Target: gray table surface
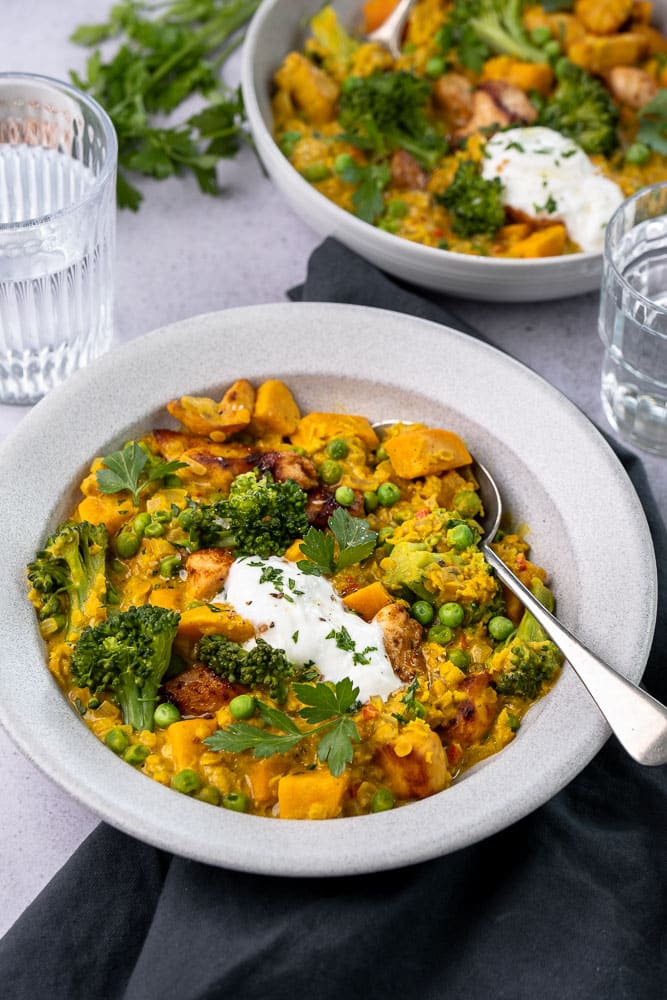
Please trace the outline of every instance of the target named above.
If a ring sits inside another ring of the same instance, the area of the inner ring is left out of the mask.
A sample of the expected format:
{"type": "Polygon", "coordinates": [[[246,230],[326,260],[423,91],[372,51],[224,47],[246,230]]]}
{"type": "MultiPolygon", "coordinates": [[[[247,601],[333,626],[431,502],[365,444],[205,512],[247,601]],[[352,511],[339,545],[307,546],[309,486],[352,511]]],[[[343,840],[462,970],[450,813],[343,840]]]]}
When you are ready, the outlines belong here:
{"type": "MultiPolygon", "coordinates": [[[[139,214],[120,213],[118,221],[115,347],[164,324],[198,313],[251,304],[284,301],[286,290],[304,279],[309,254],[321,240],[294,215],[262,173],[252,153],[245,151],[238,159],[222,165],[219,173],[226,192],[218,198],[203,197],[191,179],[144,184],[145,200],[139,214]]],[[[4,764],[0,809],[0,937],[98,823],[96,817],[44,777],[16,748],[0,728],[0,758],[4,764]]],[[[596,332],[598,297],[592,294],[550,304],[500,305],[451,300],[451,308],[495,343],[547,378],[599,425],[605,426],[599,398],[599,374],[602,351],[596,332]]],[[[2,0],[2,29],[0,33],[0,68],[4,71],[30,71],[65,79],[70,68],[82,69],[86,54],[67,40],[75,25],[103,20],[112,0],[64,0],[56,5],[49,0],[2,0]]],[[[657,499],[667,510],[667,460],[644,455],[643,459],[657,499]]],[[[0,440],[10,434],[29,410],[0,405],[0,440]]],[[[230,82],[237,76],[238,62],[229,67],[230,82]]]]}

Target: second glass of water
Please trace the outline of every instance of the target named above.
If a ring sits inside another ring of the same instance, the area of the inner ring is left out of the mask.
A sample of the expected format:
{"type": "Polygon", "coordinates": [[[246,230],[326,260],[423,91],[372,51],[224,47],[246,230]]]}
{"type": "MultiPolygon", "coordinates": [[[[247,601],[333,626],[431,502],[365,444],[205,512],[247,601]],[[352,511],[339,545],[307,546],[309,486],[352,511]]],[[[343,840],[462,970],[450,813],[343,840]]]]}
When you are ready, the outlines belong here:
{"type": "Polygon", "coordinates": [[[620,436],[642,449],[660,455],[667,455],[667,182],[643,189],[620,206],[609,223],[606,236],[598,332],[605,346],[602,374],[602,402],[607,417],[620,436]]]}
{"type": "Polygon", "coordinates": [[[0,403],[31,403],[110,346],[112,334],[113,272],[115,245],[115,196],[117,140],[110,118],[97,103],[68,84],[41,76],[0,73],[0,403]]]}

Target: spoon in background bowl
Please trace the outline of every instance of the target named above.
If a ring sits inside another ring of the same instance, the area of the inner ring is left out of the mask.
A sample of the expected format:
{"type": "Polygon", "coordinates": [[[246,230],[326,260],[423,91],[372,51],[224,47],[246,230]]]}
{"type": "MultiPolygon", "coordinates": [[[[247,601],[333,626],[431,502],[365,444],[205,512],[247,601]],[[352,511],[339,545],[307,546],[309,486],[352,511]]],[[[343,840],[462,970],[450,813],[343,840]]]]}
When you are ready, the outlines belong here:
{"type": "MultiPolygon", "coordinates": [[[[487,563],[493,568],[497,576],[531,613],[561,651],[593,699],[619,741],[632,758],[641,764],[655,766],[667,763],[667,708],[658,701],[597,657],[586,647],[552,614],[542,605],[496,554],[490,546],[498,530],[503,512],[500,492],[492,476],[485,467],[473,459],[471,469],[479,485],[485,516],[477,519],[485,531],[480,546],[487,563]]],[[[381,432],[400,421],[390,420],[373,424],[375,432],[381,432]]]]}
{"type": "Polygon", "coordinates": [[[375,42],[384,46],[394,58],[398,58],[401,51],[401,41],[404,28],[411,10],[417,0],[399,0],[395,8],[379,27],[365,36],[367,41],[375,42]]]}

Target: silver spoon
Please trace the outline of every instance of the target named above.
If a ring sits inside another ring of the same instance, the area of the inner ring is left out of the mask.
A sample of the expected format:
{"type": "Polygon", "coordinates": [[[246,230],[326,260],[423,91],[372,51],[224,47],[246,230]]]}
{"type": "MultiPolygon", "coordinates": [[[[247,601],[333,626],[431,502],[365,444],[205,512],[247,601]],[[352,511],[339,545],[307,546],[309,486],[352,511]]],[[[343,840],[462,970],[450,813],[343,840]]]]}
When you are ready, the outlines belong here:
{"type": "MultiPolygon", "coordinates": [[[[619,741],[632,758],[641,764],[654,766],[667,763],[667,708],[658,701],[597,657],[543,606],[492,550],[490,545],[498,530],[502,515],[502,502],[499,490],[492,476],[484,466],[473,460],[472,471],[479,484],[485,514],[481,521],[484,532],[481,548],[485,558],[499,578],[533,615],[564,655],[588,691],[619,741]]],[[[374,424],[374,429],[379,432],[399,421],[393,420],[374,424]]]]}
{"type": "Polygon", "coordinates": [[[375,42],[384,46],[394,58],[398,58],[401,52],[401,39],[406,22],[411,9],[417,0],[399,0],[393,11],[377,29],[365,36],[367,41],[375,42]]]}

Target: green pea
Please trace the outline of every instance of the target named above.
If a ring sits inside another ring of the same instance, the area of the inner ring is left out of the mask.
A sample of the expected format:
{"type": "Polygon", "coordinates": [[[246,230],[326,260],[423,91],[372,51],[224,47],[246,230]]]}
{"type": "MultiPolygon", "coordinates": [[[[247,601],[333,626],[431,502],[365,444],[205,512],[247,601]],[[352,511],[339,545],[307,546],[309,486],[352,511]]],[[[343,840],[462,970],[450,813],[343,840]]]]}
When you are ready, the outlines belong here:
{"type": "Polygon", "coordinates": [[[168,579],[181,567],[181,557],[177,555],[166,557],[159,562],[159,572],[161,576],[168,579]]]}
{"type": "Polygon", "coordinates": [[[238,720],[244,720],[250,718],[255,714],[256,706],[255,698],[247,694],[243,694],[237,696],[230,701],[229,708],[231,715],[238,720]]]}
{"type": "Polygon", "coordinates": [[[192,527],[194,520],[194,512],[192,508],[186,508],[178,515],[178,525],[188,531],[192,527]]]}
{"type": "Polygon", "coordinates": [[[379,505],[379,500],[376,493],[372,491],[365,491],[363,495],[365,513],[370,513],[376,510],[379,505]]]}
{"type": "Polygon", "coordinates": [[[437,78],[443,74],[445,70],[445,60],[440,56],[433,56],[427,60],[425,67],[426,75],[432,78],[437,78]]]}
{"type": "Polygon", "coordinates": [[[392,506],[399,500],[401,495],[399,487],[390,482],[385,482],[380,485],[377,490],[377,494],[380,505],[387,507],[392,506]]]}
{"type": "Polygon", "coordinates": [[[442,250],[449,250],[450,244],[448,240],[443,238],[438,241],[438,248],[442,250]]]}
{"type": "Polygon", "coordinates": [[[335,492],[335,499],[338,504],[343,507],[349,507],[353,505],[355,501],[355,494],[353,488],[346,486],[339,486],[335,492]]]}
{"type": "Polygon", "coordinates": [[[376,450],[376,458],[378,462],[384,461],[388,459],[388,455],[384,444],[380,444],[376,450]]]}
{"type": "Polygon", "coordinates": [[[171,520],[171,512],[164,510],[158,510],[153,513],[153,520],[161,524],[168,524],[171,520]]]}
{"type": "Polygon", "coordinates": [[[123,753],[128,748],[130,741],[128,734],[123,730],[119,728],[113,728],[106,733],[104,740],[105,744],[115,753],[119,755],[123,753]]]}
{"type": "Polygon", "coordinates": [[[426,708],[422,702],[415,701],[412,706],[412,711],[415,718],[422,719],[426,718],[426,708]]]}
{"type": "Polygon", "coordinates": [[[115,542],[115,547],[117,555],[123,559],[131,558],[136,555],[140,547],[140,538],[136,533],[130,530],[124,529],[117,535],[115,542]]]}
{"type": "Polygon", "coordinates": [[[380,219],[376,226],[384,231],[395,234],[400,230],[401,226],[400,220],[390,218],[380,219]]]}
{"type": "Polygon", "coordinates": [[[407,202],[402,199],[393,199],[387,204],[386,211],[388,216],[392,218],[397,218],[399,219],[405,217],[409,210],[409,206],[407,202]]]}
{"type": "Polygon", "coordinates": [[[236,792],[231,792],[223,796],[222,803],[223,807],[230,810],[240,812],[247,812],[249,804],[247,797],[244,794],[236,792]]]}
{"type": "Polygon", "coordinates": [[[446,535],[447,543],[452,547],[459,551],[465,550],[473,544],[474,538],[471,528],[466,524],[459,524],[448,530],[446,535]]]}
{"type": "Polygon", "coordinates": [[[332,172],[326,164],[319,162],[305,166],[301,172],[303,177],[308,181],[312,183],[320,182],[330,177],[332,172]]]}
{"type": "Polygon", "coordinates": [[[337,174],[342,174],[351,168],[356,167],[356,162],[353,156],[349,153],[342,153],[337,155],[334,162],[334,169],[337,174]]]}
{"type": "Polygon", "coordinates": [[[144,536],[150,539],[162,537],[165,533],[165,527],[158,521],[151,521],[146,527],[144,531],[144,536]]]}
{"type": "Polygon", "coordinates": [[[90,710],[94,710],[100,707],[101,703],[100,699],[96,697],[91,697],[88,701],[87,708],[90,710]]]}
{"type": "Polygon", "coordinates": [[[447,602],[440,607],[438,611],[438,617],[441,624],[450,627],[456,627],[462,624],[465,614],[463,606],[457,602],[447,602]]]}
{"type": "Polygon", "coordinates": [[[211,785],[206,785],[193,796],[199,800],[218,807],[220,804],[221,797],[220,793],[216,787],[211,785]]]}
{"type": "Polygon", "coordinates": [[[461,670],[465,672],[470,664],[470,655],[464,650],[460,648],[449,649],[448,656],[452,663],[461,670]]]}
{"type": "Polygon", "coordinates": [[[182,485],[182,481],[178,475],[171,473],[163,478],[163,484],[165,488],[172,489],[179,489],[182,485]]]}
{"type": "Polygon", "coordinates": [[[187,795],[191,795],[199,791],[202,786],[201,778],[195,770],[189,768],[185,768],[173,775],[171,781],[171,787],[177,791],[187,795]]]}
{"type": "Polygon", "coordinates": [[[166,728],[170,725],[181,720],[181,714],[176,705],[167,702],[159,704],[155,709],[154,718],[155,725],[161,728],[166,728]]]}
{"type": "Polygon", "coordinates": [[[339,481],[342,475],[343,471],[342,467],[339,462],[331,460],[325,460],[319,468],[319,475],[322,482],[328,485],[332,485],[339,481]]]}
{"type": "Polygon", "coordinates": [[[428,641],[445,646],[452,640],[452,632],[451,628],[445,625],[440,624],[432,626],[428,631],[427,636],[428,641]]]}
{"type": "Polygon", "coordinates": [[[562,55],[562,48],[559,42],[554,39],[552,39],[543,46],[543,50],[546,56],[550,59],[555,59],[562,55]]]}
{"type": "Polygon", "coordinates": [[[434,617],[434,608],[427,600],[418,600],[412,604],[411,609],[412,617],[416,619],[421,625],[429,625],[432,621],[434,617]]]}
{"type": "Polygon", "coordinates": [[[151,521],[151,517],[149,513],[145,512],[138,513],[132,522],[134,531],[141,537],[146,527],[151,521]]]}
{"type": "Polygon", "coordinates": [[[499,615],[491,618],[488,623],[487,627],[490,635],[498,641],[505,641],[513,632],[515,627],[512,621],[508,618],[504,616],[499,615]]]}
{"type": "Polygon", "coordinates": [[[144,763],[150,752],[149,748],[142,744],[133,744],[126,749],[122,754],[123,760],[134,766],[138,766],[144,763]]]}
{"type": "Polygon", "coordinates": [[[651,153],[650,148],[643,143],[637,142],[631,145],[627,150],[625,156],[626,162],[637,165],[644,165],[650,159],[651,153]]]}
{"type": "Polygon", "coordinates": [[[371,801],[371,811],[375,813],[389,810],[393,808],[395,804],[395,800],[391,791],[387,788],[380,787],[375,792],[371,801]]]}
{"type": "Polygon", "coordinates": [[[279,141],[280,148],[284,155],[289,158],[292,154],[297,144],[302,137],[301,133],[297,131],[286,131],[281,137],[279,141]]]}
{"type": "Polygon", "coordinates": [[[472,490],[461,490],[454,495],[453,502],[455,508],[457,512],[466,518],[472,518],[481,512],[481,500],[478,494],[472,490]]]}
{"type": "Polygon", "coordinates": [[[549,42],[552,36],[549,28],[545,26],[539,26],[530,31],[530,37],[533,43],[539,46],[542,46],[549,42]]]}
{"type": "Polygon", "coordinates": [[[346,441],[342,438],[335,438],[328,442],[326,449],[327,453],[331,459],[339,460],[346,458],[349,452],[349,447],[346,441]]]}

